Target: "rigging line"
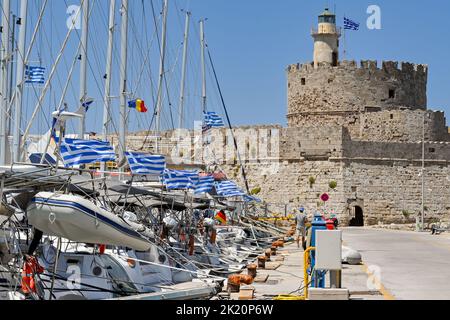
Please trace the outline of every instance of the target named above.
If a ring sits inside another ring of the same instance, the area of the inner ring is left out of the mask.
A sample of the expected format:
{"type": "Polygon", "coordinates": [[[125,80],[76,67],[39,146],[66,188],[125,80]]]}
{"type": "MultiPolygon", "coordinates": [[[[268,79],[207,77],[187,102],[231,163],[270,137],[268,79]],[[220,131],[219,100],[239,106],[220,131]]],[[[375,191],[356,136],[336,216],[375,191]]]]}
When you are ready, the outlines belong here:
{"type": "Polygon", "coordinates": [[[226,105],[224,99],[221,88],[213,61],[211,55],[210,51],[208,46],[206,46],[209,59],[210,63],[214,76],[219,93],[224,110],[227,120],[228,124],[233,140],[235,148],[240,164],[243,178],[245,183],[246,189],[248,194],[250,194],[250,191],[246,173],[244,166],[242,162],[237,142],[236,137],[234,134],[230,119],[226,105]]]}
{"type": "MultiPolygon", "coordinates": [[[[11,101],[8,102],[8,104],[10,112],[9,111],[9,114],[7,110],[1,111],[4,112],[8,119],[13,119],[12,116],[12,105],[14,101],[16,92],[13,94],[11,101]]],[[[41,13],[38,21],[37,28],[39,26],[42,19],[43,11],[46,7],[44,6],[41,11],[41,13]]],[[[36,97],[38,96],[36,88],[32,85],[33,91],[36,97]]],[[[6,18],[6,12],[5,14],[4,9],[2,6],[2,16],[6,18]]],[[[25,60],[21,53],[20,57],[24,63],[26,62],[26,58],[25,60]]],[[[15,42],[16,47],[18,45],[17,38],[15,42]]],[[[12,31],[12,27],[10,25],[10,31],[12,31]]],[[[34,42],[32,41],[30,45],[31,46],[34,42]]],[[[36,28],[35,32],[36,34],[37,30],[36,28]]],[[[13,70],[11,70],[11,73],[13,73],[13,70]]],[[[45,6],[47,2],[46,0],[45,4],[45,6]]],[[[12,90],[12,88],[9,89],[12,90]]]]}
{"type": "MultiPolygon", "coordinates": [[[[173,106],[170,98],[169,85],[170,85],[173,78],[172,76],[170,77],[168,82],[166,76],[164,76],[164,80],[165,84],[166,94],[169,106],[170,116],[171,123],[173,131],[175,129],[173,115],[172,108],[173,106]]],[[[178,64],[179,57],[181,52],[182,46],[179,46],[178,54],[176,55],[177,57],[172,69],[169,74],[173,75],[175,71],[175,68],[178,64]]]]}
{"type": "MultiPolygon", "coordinates": [[[[101,30],[109,30],[109,19],[110,18],[106,19],[105,15],[105,8],[98,4],[102,2],[94,1],[94,4],[93,4],[89,14],[89,18],[91,22],[99,22],[101,30]],[[95,19],[92,21],[91,17],[93,14],[94,8],[98,8],[98,9],[102,14],[102,19],[95,19]]],[[[91,51],[96,63],[97,71],[93,76],[95,77],[96,75],[100,76],[104,75],[104,70],[100,61],[100,59],[105,60],[105,55],[101,56],[103,55],[99,52],[104,52],[103,48],[99,48],[96,46],[91,46],[90,52],[91,51]]],[[[95,108],[95,123],[97,123],[98,112],[104,109],[100,109],[95,108]]],[[[95,43],[95,39],[89,31],[88,36],[90,41],[95,43]]],[[[101,89],[99,92],[99,96],[103,97],[104,92],[101,89]]],[[[93,30],[97,29],[95,24],[93,30]]],[[[100,100],[103,102],[103,99],[100,100]]],[[[92,72],[93,74],[93,69],[92,72]]],[[[108,117],[109,119],[109,114],[108,117]]]]}
{"type": "MultiPolygon", "coordinates": [[[[95,84],[97,87],[98,92],[102,93],[102,90],[99,83],[97,78],[95,76],[94,70],[91,63],[89,59],[87,59],[87,63],[89,67],[89,69],[92,75],[94,75],[93,79],[94,79],[95,84]]],[[[118,132],[117,127],[112,117],[112,113],[110,110],[108,111],[111,118],[111,124],[113,128],[116,132],[118,132]]],[[[80,41],[81,41],[81,36],[78,31],[76,33],[80,41]]],[[[121,145],[121,143],[122,142],[118,141],[118,144],[121,145]]],[[[64,0],[66,4],[67,6],[67,0],[64,0]]],[[[77,14],[78,16],[79,12],[79,10],[77,14]]]]}
{"type": "MultiPolygon", "coordinates": [[[[145,4],[144,0],[141,1],[142,4],[143,20],[144,21],[143,26],[146,42],[148,44],[148,53],[150,58],[150,51],[153,45],[153,43],[157,35],[156,31],[153,33],[151,41],[149,41],[149,37],[147,25],[149,20],[147,16],[145,4]]],[[[150,63],[149,65],[149,71],[148,69],[149,74],[149,78],[151,89],[151,95],[153,104],[157,103],[156,102],[155,93],[156,95],[156,89],[152,76],[152,71],[150,63]]]]}
{"type": "MultiPolygon", "coordinates": [[[[132,33],[135,38],[138,47],[142,54],[142,56],[146,56],[140,72],[136,87],[139,88],[142,81],[143,75],[146,70],[146,66],[148,65],[148,69],[151,86],[151,91],[152,99],[155,100],[154,93],[155,90],[151,75],[152,74],[151,65],[149,62],[150,58],[150,53],[152,45],[157,35],[157,31],[154,32],[151,40],[149,44],[148,41],[149,47],[146,54],[144,55],[145,50],[139,45],[139,40],[136,35],[135,29],[137,29],[134,23],[132,23],[132,33]]],[[[147,31],[147,28],[144,29],[147,31]]]]}
{"type": "MultiPolygon", "coordinates": [[[[155,102],[154,101],[153,108],[153,116],[149,128],[145,137],[142,149],[145,145],[150,137],[151,132],[157,113],[157,107],[155,102]]],[[[156,16],[153,0],[151,0],[152,15],[153,17],[154,24],[156,35],[156,36],[158,43],[158,47],[160,50],[161,46],[159,35],[159,31],[156,16]]],[[[161,57],[161,52],[160,54],[160,59],[161,57]]]]}
{"type": "MultiPolygon", "coordinates": [[[[8,103],[9,108],[10,112],[8,112],[8,107],[7,110],[1,111],[4,113],[8,119],[12,119],[12,112],[13,110],[12,105],[16,96],[16,90],[13,91],[15,91],[13,96],[12,97],[12,98],[8,103]]],[[[33,86],[32,85],[33,91],[36,97],[38,96],[36,88],[33,86]]],[[[2,9],[3,16],[7,15],[6,14],[4,11],[3,6],[2,9]]],[[[14,44],[17,46],[17,42],[16,40],[14,44]]],[[[23,61],[23,57],[21,53],[20,55],[23,61]]],[[[13,69],[9,72],[13,73],[13,69]]],[[[10,88],[11,91],[14,88],[10,88]]]]}
{"type": "MultiPolygon", "coordinates": [[[[61,76],[58,72],[56,76],[57,77],[58,83],[61,89],[62,88],[64,87],[62,84],[61,80],[61,76]]],[[[47,44],[50,48],[51,42],[46,34],[44,31],[44,38],[47,44]]],[[[62,60],[66,69],[69,69],[67,58],[64,56],[62,60]]],[[[43,115],[47,122],[47,124],[50,128],[50,124],[46,113],[43,114],[43,115]]],[[[74,93],[75,92],[72,81],[70,84],[71,85],[72,93],[74,93]]],[[[74,97],[76,98],[75,94],[74,97]]],[[[53,57],[50,58],[53,59],[53,57]]]]}
{"type": "MultiPolygon", "coordinates": [[[[56,72],[57,67],[62,57],[73,29],[71,27],[67,33],[66,37],[59,52],[55,62],[50,73],[49,77],[46,82],[43,89],[38,102],[34,110],[28,125],[24,133],[23,139],[21,145],[21,149],[24,149],[24,144],[28,135],[34,120],[37,114],[42,107],[42,104],[48,90],[51,82],[56,72]]],[[[78,16],[80,11],[78,11],[75,20],[78,16]]]]}

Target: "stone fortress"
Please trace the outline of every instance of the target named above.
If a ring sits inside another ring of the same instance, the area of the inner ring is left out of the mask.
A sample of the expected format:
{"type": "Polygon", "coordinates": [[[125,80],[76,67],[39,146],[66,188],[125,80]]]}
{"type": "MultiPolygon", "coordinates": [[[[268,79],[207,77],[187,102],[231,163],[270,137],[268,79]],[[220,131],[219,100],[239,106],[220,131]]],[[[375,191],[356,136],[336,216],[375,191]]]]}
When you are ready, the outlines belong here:
{"type": "MultiPolygon", "coordinates": [[[[304,206],[310,215],[321,207],[320,195],[326,192],[331,196],[326,205],[326,210],[336,213],[342,223],[358,226],[365,225],[399,223],[415,223],[424,208],[426,222],[434,220],[448,221],[450,217],[450,138],[444,113],[427,110],[427,66],[387,61],[379,65],[374,61],[339,61],[339,45],[340,31],[336,26],[336,16],[327,9],[320,15],[318,28],[312,31],[314,42],[314,62],[290,65],[287,69],[288,105],[287,111],[288,127],[275,125],[240,127],[233,130],[239,141],[240,151],[250,188],[261,188],[260,198],[270,204],[288,204],[290,209],[304,206]]],[[[229,177],[244,186],[237,156],[232,145],[229,130],[216,129],[211,132],[209,148],[213,155],[211,160],[227,173],[229,177]]],[[[142,143],[142,136],[130,137],[130,145],[142,143]]],[[[162,140],[171,140],[169,133],[162,140]]]]}
{"type": "MultiPolygon", "coordinates": [[[[261,187],[261,198],[270,203],[288,203],[293,207],[304,205],[309,214],[315,212],[320,204],[320,194],[328,192],[331,200],[325,206],[337,214],[341,221],[353,225],[368,225],[380,223],[415,223],[422,210],[422,192],[424,197],[425,222],[432,220],[447,220],[450,216],[450,137],[443,112],[427,110],[427,85],[428,67],[424,65],[386,61],[379,66],[376,61],[339,61],[339,45],[340,31],[336,26],[336,16],[326,9],[319,17],[318,29],[312,31],[314,42],[314,62],[292,65],[287,68],[288,90],[288,127],[272,126],[254,127],[258,132],[270,130],[279,135],[278,146],[271,146],[279,149],[279,159],[272,159],[273,163],[252,161],[251,151],[248,147],[245,166],[250,187],[261,187]],[[264,170],[277,162],[275,173],[264,170]]],[[[235,164],[222,163],[224,169],[240,180],[235,164]]],[[[224,141],[214,141],[212,145],[217,150],[224,147],[224,141]]]]}

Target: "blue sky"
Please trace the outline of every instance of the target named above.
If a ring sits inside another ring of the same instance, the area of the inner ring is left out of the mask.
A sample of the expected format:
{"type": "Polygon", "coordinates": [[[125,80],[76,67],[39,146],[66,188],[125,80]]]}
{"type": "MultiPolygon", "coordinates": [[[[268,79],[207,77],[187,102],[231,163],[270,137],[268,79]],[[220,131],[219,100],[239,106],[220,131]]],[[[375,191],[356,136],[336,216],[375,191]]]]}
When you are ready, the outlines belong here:
{"type": "MultiPolygon", "coordinates": [[[[448,1],[431,0],[426,2],[399,0],[395,1],[381,0],[370,1],[360,0],[315,1],[283,0],[278,1],[260,0],[172,0],[169,7],[167,75],[167,93],[164,102],[163,127],[169,128],[179,120],[177,116],[181,62],[181,47],[184,25],[184,14],[181,9],[192,10],[192,20],[189,55],[186,115],[186,123],[201,119],[200,95],[201,91],[198,30],[198,20],[203,17],[208,19],[206,23],[206,38],[212,54],[233,125],[286,123],[286,80],[285,69],[289,64],[312,61],[313,44],[309,29],[316,26],[318,14],[328,5],[337,9],[338,24],[342,25],[344,15],[362,24],[361,31],[347,33],[347,59],[397,60],[429,64],[428,108],[450,112],[450,94],[449,85],[450,63],[449,54],[450,48],[448,24],[444,12],[450,12],[450,5],[448,1]],[[371,3],[380,6],[382,13],[382,30],[369,30],[365,27],[368,16],[366,10],[371,3]]],[[[150,127],[158,74],[158,47],[150,0],[130,0],[130,10],[131,20],[129,44],[129,83],[132,97],[143,98],[151,112],[146,114],[130,113],[130,130],[144,130],[150,127]],[[143,64],[148,51],[150,63],[143,64]]],[[[88,114],[87,131],[101,132],[103,78],[105,63],[108,5],[106,0],[92,0],[92,12],[89,54],[91,64],[89,72],[89,93],[96,101],[88,114]]],[[[44,20],[45,26],[33,51],[32,60],[38,61],[40,56],[42,64],[50,68],[65,36],[66,6],[80,2],[71,0],[49,0],[50,5],[44,20]]],[[[48,127],[48,114],[57,106],[80,35],[73,33],[71,37],[44,109],[39,115],[32,132],[41,133],[48,127]]],[[[222,112],[221,106],[209,66],[208,71],[208,110],[222,112]]],[[[76,68],[66,101],[72,110],[76,109],[78,92],[78,72],[76,68]]],[[[114,95],[118,95],[119,30],[117,30],[114,58],[113,85],[114,95]]],[[[26,94],[26,118],[30,115],[35,103],[36,92],[27,87],[26,94]]],[[[33,1],[30,10],[34,16],[30,21],[35,24],[38,7],[42,0],[33,1]]],[[[162,0],[153,0],[158,26],[162,0]]],[[[118,112],[118,102],[115,98],[112,113],[116,116],[118,112]]],[[[34,25],[29,25],[28,39],[34,25]]],[[[120,27],[120,17],[117,13],[117,23],[120,27]]]]}

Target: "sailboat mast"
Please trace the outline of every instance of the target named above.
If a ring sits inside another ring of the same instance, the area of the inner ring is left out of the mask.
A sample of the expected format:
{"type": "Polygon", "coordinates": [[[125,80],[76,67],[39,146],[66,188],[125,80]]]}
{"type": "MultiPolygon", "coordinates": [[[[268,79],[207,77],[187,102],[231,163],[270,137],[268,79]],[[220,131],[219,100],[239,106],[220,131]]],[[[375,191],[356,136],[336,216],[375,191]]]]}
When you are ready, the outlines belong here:
{"type": "Polygon", "coordinates": [[[7,114],[9,115],[8,119],[7,128],[7,136],[11,135],[12,129],[12,116],[13,108],[12,104],[13,100],[13,93],[15,93],[14,89],[13,91],[14,71],[15,48],[16,38],[15,40],[16,32],[16,25],[17,17],[14,13],[12,16],[11,25],[12,29],[11,36],[11,48],[10,67],[9,71],[10,79],[9,87],[8,91],[9,91],[8,109],[7,114]]]}
{"type": "Polygon", "coordinates": [[[115,16],[115,4],[116,0],[110,0],[109,24],[108,31],[109,32],[107,54],[105,80],[104,104],[103,119],[103,136],[105,141],[109,132],[109,124],[111,115],[110,111],[111,101],[111,92],[112,70],[113,46],[114,42],[115,16]]]}
{"type": "Polygon", "coordinates": [[[201,51],[201,57],[202,77],[202,112],[206,112],[207,95],[206,90],[206,74],[205,49],[206,45],[205,43],[204,24],[205,20],[203,19],[201,20],[200,21],[200,31],[201,51]]]}
{"type": "Polygon", "coordinates": [[[17,60],[16,75],[16,92],[14,114],[13,143],[13,158],[14,162],[20,162],[21,154],[20,148],[21,128],[22,106],[22,100],[24,84],[24,70],[26,61],[25,60],[25,52],[26,32],[27,22],[28,0],[21,0],[20,17],[20,25],[17,60]]]}
{"type": "MultiPolygon", "coordinates": [[[[82,10],[83,11],[82,18],[82,32],[81,36],[80,61],[80,93],[79,97],[81,105],[85,104],[87,97],[87,59],[88,45],[89,11],[89,0],[81,0],[82,10]]],[[[82,116],[80,120],[79,134],[79,138],[82,139],[84,138],[85,128],[85,110],[86,109],[82,108],[82,116]]]]}
{"type": "MultiPolygon", "coordinates": [[[[113,45],[114,43],[115,19],[115,6],[116,0],[110,0],[109,24],[108,29],[108,46],[107,51],[106,72],[104,77],[105,79],[104,104],[103,117],[103,124],[102,128],[103,140],[107,142],[109,132],[109,128],[111,117],[111,92],[112,70],[113,45]]],[[[101,167],[101,171],[106,172],[106,163],[102,162],[101,167]]],[[[106,175],[102,172],[102,176],[106,175]]]]}
{"type": "Polygon", "coordinates": [[[179,128],[183,128],[184,126],[184,113],[185,91],[186,74],[187,68],[187,58],[188,44],[190,24],[190,19],[191,13],[188,11],[186,14],[185,30],[184,37],[183,51],[182,72],[181,87],[180,91],[179,114],[179,128]]]}
{"type": "Polygon", "coordinates": [[[156,152],[159,153],[159,136],[161,128],[161,117],[163,98],[163,85],[165,65],[166,41],[167,26],[168,6],[168,0],[164,0],[163,15],[162,35],[161,40],[160,57],[160,61],[159,80],[158,89],[156,121],[156,133],[157,137],[156,144],[156,152]]]}
{"type": "MultiPolygon", "coordinates": [[[[120,113],[119,136],[119,159],[123,160],[124,155],[126,151],[126,135],[127,117],[126,113],[127,93],[127,78],[128,34],[128,18],[129,0],[122,0],[122,4],[121,13],[122,17],[121,34],[121,52],[120,75],[120,113]]],[[[122,167],[120,170],[123,171],[122,167]]]]}
{"type": "Polygon", "coordinates": [[[7,122],[8,116],[6,112],[8,105],[8,100],[9,96],[8,91],[8,62],[10,58],[10,43],[9,39],[10,33],[10,0],[3,0],[2,37],[1,66],[1,86],[0,109],[0,165],[6,165],[7,157],[6,155],[7,151],[7,122]]]}

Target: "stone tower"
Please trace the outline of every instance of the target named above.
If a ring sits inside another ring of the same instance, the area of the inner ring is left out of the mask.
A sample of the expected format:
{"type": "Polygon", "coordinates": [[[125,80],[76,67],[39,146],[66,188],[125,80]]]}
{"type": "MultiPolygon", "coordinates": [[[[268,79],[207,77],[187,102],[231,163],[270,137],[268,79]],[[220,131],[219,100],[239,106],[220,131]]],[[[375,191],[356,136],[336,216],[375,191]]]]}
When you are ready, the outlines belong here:
{"type": "Polygon", "coordinates": [[[324,63],[330,64],[336,66],[338,62],[339,58],[339,39],[341,35],[339,30],[336,26],[336,18],[335,14],[331,13],[327,7],[324,12],[319,16],[318,30],[312,29],[312,36],[314,39],[314,65],[316,68],[319,64],[324,63]]]}

